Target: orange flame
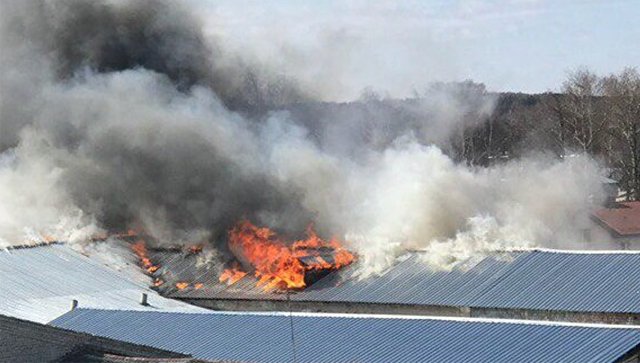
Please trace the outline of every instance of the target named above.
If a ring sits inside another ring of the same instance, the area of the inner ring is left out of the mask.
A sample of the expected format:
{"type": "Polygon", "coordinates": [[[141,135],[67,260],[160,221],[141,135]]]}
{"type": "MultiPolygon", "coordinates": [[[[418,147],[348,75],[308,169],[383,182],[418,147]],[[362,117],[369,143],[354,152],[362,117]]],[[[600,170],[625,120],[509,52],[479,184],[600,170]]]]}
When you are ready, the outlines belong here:
{"type": "Polygon", "coordinates": [[[235,262],[228,268],[224,269],[220,276],[219,281],[224,282],[226,281],[229,286],[233,284],[246,275],[246,272],[240,270],[239,263],[235,262]]]}
{"type": "Polygon", "coordinates": [[[202,251],[203,247],[203,245],[201,244],[194,244],[196,245],[191,245],[187,247],[187,252],[191,254],[196,254],[202,251]]]}
{"type": "Polygon", "coordinates": [[[175,283],[175,287],[179,289],[179,290],[183,290],[184,289],[188,286],[188,283],[183,281],[181,282],[179,282],[175,283]]]}
{"type": "MultiPolygon", "coordinates": [[[[242,220],[229,232],[229,244],[231,249],[240,259],[249,264],[255,269],[255,276],[259,278],[257,286],[262,286],[266,291],[275,287],[292,288],[302,288],[306,286],[304,279],[305,271],[317,269],[337,269],[352,262],[354,258],[353,254],[342,248],[336,239],[322,240],[314,231],[310,225],[307,229],[307,239],[295,241],[289,246],[275,235],[270,229],[257,227],[247,220],[242,220]],[[324,247],[331,251],[334,263],[330,263],[320,256],[318,251],[324,247]],[[305,257],[305,264],[301,262],[300,257],[305,257]],[[308,259],[310,255],[314,259],[308,259]]],[[[228,273],[226,269],[220,277],[221,281],[227,280],[229,284],[233,284],[232,278],[237,273],[231,268],[228,273]]]]}
{"type": "Polygon", "coordinates": [[[126,228],[126,230],[118,232],[113,232],[102,231],[95,234],[91,237],[92,240],[97,241],[102,241],[107,239],[111,237],[120,238],[134,237],[138,237],[138,232],[135,230],[131,228],[126,228]]]}
{"type": "Polygon", "coordinates": [[[140,259],[142,265],[148,273],[152,273],[156,271],[159,267],[159,266],[153,264],[147,255],[147,251],[146,246],[144,240],[140,239],[131,245],[131,249],[137,254],[140,259]]]}
{"type": "Polygon", "coordinates": [[[156,277],[153,281],[152,285],[155,287],[157,287],[165,283],[164,282],[162,279],[157,278],[156,277]]]}

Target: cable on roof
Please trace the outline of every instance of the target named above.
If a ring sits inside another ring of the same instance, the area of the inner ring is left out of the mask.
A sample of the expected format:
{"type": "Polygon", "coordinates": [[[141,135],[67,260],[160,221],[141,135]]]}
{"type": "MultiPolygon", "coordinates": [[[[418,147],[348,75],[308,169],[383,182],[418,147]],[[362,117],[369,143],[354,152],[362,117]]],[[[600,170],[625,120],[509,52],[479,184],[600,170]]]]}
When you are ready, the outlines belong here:
{"type": "Polygon", "coordinates": [[[294,326],[293,311],[290,298],[290,293],[288,289],[286,291],[286,296],[288,304],[289,310],[290,329],[291,333],[291,342],[293,359],[293,363],[297,363],[297,352],[295,340],[294,326]]]}

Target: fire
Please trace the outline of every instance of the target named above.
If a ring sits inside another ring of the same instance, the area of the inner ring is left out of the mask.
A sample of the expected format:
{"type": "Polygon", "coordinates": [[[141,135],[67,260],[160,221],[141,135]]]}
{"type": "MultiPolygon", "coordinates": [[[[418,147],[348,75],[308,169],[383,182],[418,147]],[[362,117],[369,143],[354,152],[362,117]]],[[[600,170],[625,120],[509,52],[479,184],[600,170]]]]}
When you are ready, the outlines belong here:
{"type": "Polygon", "coordinates": [[[188,285],[188,283],[183,281],[179,282],[176,282],[174,286],[180,290],[181,290],[185,289],[188,285]]]}
{"type": "MultiPolygon", "coordinates": [[[[262,287],[266,290],[276,287],[293,289],[306,287],[305,279],[305,271],[326,269],[334,270],[351,263],[354,259],[354,255],[344,249],[336,239],[322,240],[309,225],[306,232],[307,238],[288,244],[277,237],[273,231],[264,227],[258,227],[246,220],[241,220],[229,233],[229,247],[245,266],[249,265],[254,269],[254,273],[258,280],[257,285],[262,287]],[[333,262],[329,262],[319,254],[321,250],[330,251],[333,262]],[[304,263],[300,259],[304,257],[304,263]]],[[[230,285],[245,274],[239,276],[238,269],[231,268],[224,271],[220,278],[221,282],[226,280],[230,285]]]]}
{"type": "Polygon", "coordinates": [[[144,240],[140,239],[130,246],[131,248],[139,257],[143,267],[148,273],[152,273],[156,271],[159,267],[159,266],[153,264],[147,255],[147,251],[146,246],[144,240]]]}
{"type": "Polygon", "coordinates": [[[164,282],[163,280],[158,278],[154,278],[152,285],[155,287],[157,287],[165,283],[164,282]]]}
{"type": "Polygon", "coordinates": [[[202,251],[203,247],[203,245],[201,244],[197,244],[195,245],[191,245],[186,248],[187,252],[191,254],[196,254],[202,251]]]}
{"type": "Polygon", "coordinates": [[[122,237],[133,237],[138,235],[136,231],[135,230],[131,228],[128,228],[124,231],[126,232],[116,234],[117,236],[122,237]]]}
{"type": "Polygon", "coordinates": [[[246,272],[242,271],[238,263],[234,262],[231,267],[224,269],[220,276],[219,281],[224,282],[226,281],[229,286],[233,284],[246,275],[246,272]]]}

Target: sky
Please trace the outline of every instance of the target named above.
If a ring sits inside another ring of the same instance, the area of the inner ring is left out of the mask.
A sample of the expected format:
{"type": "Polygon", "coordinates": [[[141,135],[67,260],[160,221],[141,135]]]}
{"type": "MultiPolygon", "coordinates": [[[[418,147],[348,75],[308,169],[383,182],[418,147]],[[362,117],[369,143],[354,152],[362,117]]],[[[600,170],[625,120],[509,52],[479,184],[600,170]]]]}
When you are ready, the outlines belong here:
{"type": "Polygon", "coordinates": [[[303,0],[200,0],[207,31],[218,37],[229,47],[257,58],[282,73],[294,76],[317,90],[329,100],[354,99],[365,86],[396,97],[410,95],[413,90],[423,90],[431,82],[471,79],[485,83],[490,90],[536,93],[559,89],[568,71],[584,66],[600,74],[618,72],[627,66],[640,67],[640,0],[303,0]]]}

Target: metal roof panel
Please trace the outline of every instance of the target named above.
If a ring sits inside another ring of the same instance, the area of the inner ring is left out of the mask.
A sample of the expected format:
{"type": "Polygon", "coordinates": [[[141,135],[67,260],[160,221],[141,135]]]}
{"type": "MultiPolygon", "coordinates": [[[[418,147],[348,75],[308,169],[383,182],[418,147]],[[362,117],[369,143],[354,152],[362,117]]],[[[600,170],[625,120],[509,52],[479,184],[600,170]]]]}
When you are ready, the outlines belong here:
{"type": "Polygon", "coordinates": [[[136,281],[130,276],[107,267],[77,252],[64,243],[43,246],[5,250],[0,251],[0,291],[2,295],[0,302],[0,314],[44,323],[70,310],[72,300],[78,300],[80,306],[89,307],[136,309],[153,309],[164,308],[198,310],[202,309],[177,301],[165,298],[148,288],[145,280],[136,281]],[[145,307],[140,304],[142,292],[147,293],[151,306],[145,307]]]}
{"type": "Polygon", "coordinates": [[[201,313],[143,312],[76,309],[53,321],[52,325],[140,344],[191,354],[198,358],[239,360],[255,362],[294,362],[292,335],[295,339],[296,362],[502,362],[612,362],[640,344],[640,328],[593,325],[541,323],[468,319],[459,319],[322,314],[260,314],[213,312],[201,313]]]}

